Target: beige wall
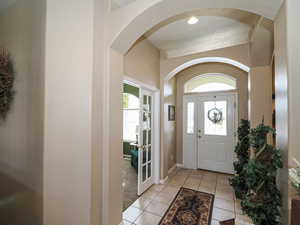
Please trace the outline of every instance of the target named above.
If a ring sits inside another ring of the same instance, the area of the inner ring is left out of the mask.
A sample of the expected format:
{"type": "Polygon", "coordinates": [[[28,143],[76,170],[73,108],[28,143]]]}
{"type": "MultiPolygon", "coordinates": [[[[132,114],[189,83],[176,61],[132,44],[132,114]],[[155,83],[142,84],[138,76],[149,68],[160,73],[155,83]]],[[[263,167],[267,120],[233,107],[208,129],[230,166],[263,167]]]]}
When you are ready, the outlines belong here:
{"type": "Polygon", "coordinates": [[[285,4],[284,4],[275,20],[274,44],[275,60],[275,88],[276,102],[275,100],[276,108],[276,130],[277,134],[276,141],[276,147],[282,149],[284,153],[284,169],[281,170],[279,176],[280,189],[281,189],[283,196],[283,224],[288,224],[288,183],[288,173],[287,169],[288,165],[288,155],[290,150],[289,145],[289,123],[288,112],[289,108],[288,103],[288,78],[287,55],[287,39],[286,8],[285,4]]]}
{"type": "Polygon", "coordinates": [[[176,75],[177,83],[177,97],[176,101],[177,109],[176,107],[177,115],[177,130],[176,139],[177,145],[176,143],[177,149],[177,163],[182,164],[183,156],[182,149],[183,139],[182,141],[183,127],[183,105],[184,85],[187,81],[193,78],[202,74],[213,73],[217,73],[226,74],[236,78],[237,79],[238,97],[239,115],[239,119],[248,119],[248,75],[246,72],[239,69],[233,66],[227,64],[217,63],[207,63],[205,64],[200,64],[189,68],[182,71],[176,75]]]}
{"type": "Polygon", "coordinates": [[[157,89],[159,89],[160,83],[160,52],[151,42],[146,39],[142,38],[135,43],[127,53],[124,58],[124,67],[125,75],[133,79],[148,85],[157,89]]]}
{"type": "Polygon", "coordinates": [[[123,56],[114,50],[110,50],[110,62],[113,69],[110,71],[111,77],[109,83],[110,96],[109,101],[109,113],[110,123],[106,125],[108,125],[107,130],[112,133],[108,141],[109,145],[109,151],[107,156],[109,160],[107,165],[109,173],[106,181],[105,186],[106,193],[110,192],[115,194],[108,196],[108,205],[109,207],[107,224],[119,224],[122,218],[121,218],[123,198],[122,193],[122,163],[115,163],[118,162],[122,162],[123,155],[121,150],[122,148],[123,117],[122,110],[122,96],[123,84],[122,86],[124,60],[123,56]]]}
{"type": "Polygon", "coordinates": [[[14,88],[16,92],[12,107],[5,121],[0,121],[0,141],[1,145],[0,150],[0,201],[9,203],[0,205],[0,219],[3,224],[17,225],[21,224],[36,225],[42,225],[42,189],[43,167],[43,114],[44,104],[43,100],[44,92],[44,59],[45,1],[30,0],[26,1],[19,0],[12,6],[0,12],[0,46],[8,49],[12,57],[16,77],[14,88]]]}
{"type": "MultiPolygon", "coordinates": [[[[164,88],[166,87],[165,83],[166,83],[165,79],[169,73],[179,66],[185,63],[194,59],[205,57],[226,57],[231,59],[236,60],[248,66],[250,64],[249,51],[249,45],[248,44],[244,45],[241,45],[202,53],[185,56],[173,58],[166,58],[161,55],[160,62],[160,71],[161,93],[165,92],[164,88]]],[[[168,159],[176,155],[176,163],[181,163],[182,159],[182,154],[178,154],[174,153],[179,150],[172,149],[174,150],[168,153],[168,149],[172,148],[168,146],[177,146],[177,147],[182,145],[182,138],[178,140],[178,134],[174,134],[170,134],[170,136],[174,135],[177,137],[174,139],[169,139],[167,147],[164,143],[165,139],[164,137],[165,129],[166,128],[162,127],[161,141],[161,145],[164,152],[163,151],[164,158],[168,159]],[[172,153],[169,155],[167,154],[172,153]]],[[[166,177],[168,173],[168,166],[164,166],[164,171],[162,171],[162,177],[166,177]]],[[[181,114],[181,107],[177,105],[176,109],[177,109],[176,113],[177,119],[181,114]]],[[[168,111],[164,111],[165,115],[162,116],[161,119],[164,119],[168,111]]],[[[161,107],[164,108],[166,104],[162,101],[161,107]]],[[[164,99],[163,93],[161,96],[163,100],[164,99]]],[[[177,122],[177,126],[180,126],[180,123],[177,122]]],[[[181,130],[177,128],[177,133],[181,130]]],[[[169,131],[172,132],[172,130],[169,131]]]]}
{"type": "MultiPolygon", "coordinates": [[[[163,157],[165,164],[164,162],[163,174],[167,174],[169,169],[171,169],[176,163],[176,121],[169,121],[168,118],[168,109],[169,105],[172,105],[176,107],[176,90],[177,88],[176,81],[175,77],[166,82],[164,87],[164,96],[163,103],[164,101],[163,114],[164,114],[163,119],[164,127],[163,134],[164,132],[163,139],[163,147],[162,149],[164,153],[164,157],[163,157]]],[[[177,113],[176,111],[176,115],[177,117],[177,113]]]]}
{"type": "Polygon", "coordinates": [[[110,94],[109,103],[109,113],[110,121],[106,128],[112,134],[108,140],[109,146],[109,150],[108,154],[104,155],[107,161],[104,165],[105,169],[109,174],[105,179],[104,190],[114,193],[113,195],[105,196],[108,209],[108,217],[106,221],[107,224],[119,224],[121,220],[122,204],[122,178],[121,174],[122,168],[122,163],[115,163],[122,161],[122,155],[120,151],[122,148],[122,100],[121,96],[122,90],[122,80],[124,75],[130,78],[134,81],[140,82],[152,88],[159,89],[159,68],[160,52],[147,40],[143,39],[136,42],[125,56],[124,56],[113,50],[110,50],[110,60],[111,65],[109,85],[110,94]]]}
{"type": "Polygon", "coordinates": [[[263,117],[266,125],[272,126],[272,71],[271,66],[263,66],[259,67],[252,67],[250,71],[250,77],[249,75],[250,81],[250,115],[251,127],[256,127],[260,122],[261,124],[263,117]]]}
{"type": "MultiPolygon", "coordinates": [[[[45,105],[44,174],[44,225],[61,225],[66,224],[79,225],[91,223],[91,196],[92,143],[92,101],[94,62],[94,16],[95,0],[47,0],[45,72],[45,105]]],[[[99,51],[105,51],[102,47],[99,51]]]]}

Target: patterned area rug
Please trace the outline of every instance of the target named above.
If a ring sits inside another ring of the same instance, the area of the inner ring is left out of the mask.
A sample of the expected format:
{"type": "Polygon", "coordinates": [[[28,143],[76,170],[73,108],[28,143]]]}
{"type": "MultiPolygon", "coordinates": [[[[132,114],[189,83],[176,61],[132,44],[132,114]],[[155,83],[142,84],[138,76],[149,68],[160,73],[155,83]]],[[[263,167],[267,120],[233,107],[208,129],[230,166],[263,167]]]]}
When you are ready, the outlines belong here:
{"type": "Polygon", "coordinates": [[[220,221],[220,225],[235,225],[235,220],[233,219],[229,220],[221,222],[220,221]]]}
{"type": "Polygon", "coordinates": [[[158,225],[211,225],[211,219],[214,199],[214,195],[193,190],[185,188],[181,188],[172,203],[164,216],[158,225]]]}

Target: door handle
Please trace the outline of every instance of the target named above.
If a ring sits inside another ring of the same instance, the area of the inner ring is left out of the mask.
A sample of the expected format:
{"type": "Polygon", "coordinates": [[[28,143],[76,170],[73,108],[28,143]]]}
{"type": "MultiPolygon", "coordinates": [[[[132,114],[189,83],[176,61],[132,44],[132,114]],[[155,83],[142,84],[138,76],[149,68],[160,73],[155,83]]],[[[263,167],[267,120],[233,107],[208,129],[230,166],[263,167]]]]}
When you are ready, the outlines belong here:
{"type": "Polygon", "coordinates": [[[137,147],[142,150],[143,150],[147,147],[144,145],[142,145],[137,147]]]}
{"type": "Polygon", "coordinates": [[[201,129],[199,129],[198,132],[198,138],[202,138],[201,133],[201,129]]]}

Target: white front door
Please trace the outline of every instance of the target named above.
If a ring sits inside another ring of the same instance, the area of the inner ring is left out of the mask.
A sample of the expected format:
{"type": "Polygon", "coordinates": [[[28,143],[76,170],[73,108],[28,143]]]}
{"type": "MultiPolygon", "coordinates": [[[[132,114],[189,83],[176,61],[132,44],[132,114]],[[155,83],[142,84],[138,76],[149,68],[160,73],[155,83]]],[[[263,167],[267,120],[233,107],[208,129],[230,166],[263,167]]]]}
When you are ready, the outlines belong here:
{"type": "Polygon", "coordinates": [[[236,109],[236,95],[231,93],[223,94],[203,95],[185,96],[185,101],[184,120],[185,128],[183,137],[184,161],[184,166],[188,168],[197,168],[226,173],[234,173],[233,167],[235,139],[236,109]]]}
{"type": "Polygon", "coordinates": [[[153,118],[153,93],[150,92],[143,89],[141,89],[140,98],[141,103],[140,120],[139,150],[138,159],[138,195],[140,195],[146,190],[154,183],[153,164],[153,118]]]}

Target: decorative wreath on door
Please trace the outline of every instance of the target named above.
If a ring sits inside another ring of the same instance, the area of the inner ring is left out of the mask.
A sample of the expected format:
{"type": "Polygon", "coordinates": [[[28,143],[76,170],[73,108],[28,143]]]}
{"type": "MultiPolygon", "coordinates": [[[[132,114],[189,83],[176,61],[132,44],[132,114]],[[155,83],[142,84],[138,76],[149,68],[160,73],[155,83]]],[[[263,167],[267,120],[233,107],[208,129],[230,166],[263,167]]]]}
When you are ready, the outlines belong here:
{"type": "Polygon", "coordinates": [[[11,103],[13,99],[14,95],[13,87],[14,79],[14,74],[13,65],[9,54],[7,50],[3,48],[0,48],[0,120],[4,120],[5,119],[7,114],[10,109],[11,103]]]}
{"type": "Polygon", "coordinates": [[[216,124],[220,122],[223,120],[223,115],[221,110],[215,107],[215,108],[209,110],[208,113],[208,119],[215,124],[216,124]]]}

